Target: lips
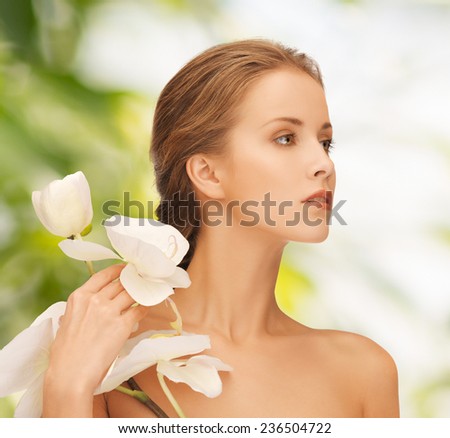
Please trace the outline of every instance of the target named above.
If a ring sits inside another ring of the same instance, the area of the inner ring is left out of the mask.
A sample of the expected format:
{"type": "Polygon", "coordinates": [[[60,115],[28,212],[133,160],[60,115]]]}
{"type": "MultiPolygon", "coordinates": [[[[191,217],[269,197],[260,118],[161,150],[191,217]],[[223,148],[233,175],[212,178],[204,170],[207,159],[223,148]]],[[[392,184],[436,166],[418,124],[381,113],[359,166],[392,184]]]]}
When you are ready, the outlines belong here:
{"type": "Polygon", "coordinates": [[[302,201],[304,203],[308,203],[309,205],[313,205],[319,208],[324,208],[327,210],[331,210],[332,206],[332,202],[333,194],[331,190],[319,190],[311,195],[307,198],[302,201]]]}

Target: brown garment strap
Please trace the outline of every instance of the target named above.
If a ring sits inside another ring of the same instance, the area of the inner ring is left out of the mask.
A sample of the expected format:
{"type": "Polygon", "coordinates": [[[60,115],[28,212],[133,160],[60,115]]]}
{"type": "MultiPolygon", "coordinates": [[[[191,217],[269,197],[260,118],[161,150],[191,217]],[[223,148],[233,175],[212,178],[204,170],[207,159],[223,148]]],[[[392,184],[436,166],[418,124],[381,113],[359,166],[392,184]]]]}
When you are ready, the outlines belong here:
{"type": "MultiPolygon", "coordinates": [[[[149,399],[144,402],[143,403],[159,418],[169,418],[169,416],[146,394],[148,398],[149,399]]],[[[127,382],[132,390],[136,390],[139,391],[144,392],[133,378],[130,378],[127,382]]]]}

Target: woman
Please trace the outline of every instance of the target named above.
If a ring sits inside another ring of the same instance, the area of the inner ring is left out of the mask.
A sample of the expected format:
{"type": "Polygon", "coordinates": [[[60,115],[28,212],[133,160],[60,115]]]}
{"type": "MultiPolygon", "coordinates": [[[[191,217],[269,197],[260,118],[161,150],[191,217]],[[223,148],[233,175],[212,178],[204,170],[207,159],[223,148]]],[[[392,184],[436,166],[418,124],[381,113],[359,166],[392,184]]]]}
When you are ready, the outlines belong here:
{"type": "MultiPolygon", "coordinates": [[[[399,413],[396,365],[389,354],[374,342],[362,336],[341,331],[312,329],[290,319],[276,305],[274,290],[283,250],[288,242],[322,242],[328,235],[328,222],[336,179],[334,166],[329,154],[333,137],[320,70],[311,58],[278,44],[262,40],[248,40],[216,46],[197,56],[178,72],[163,90],[155,111],[151,152],[161,203],[157,210],[158,219],[179,229],[190,242],[190,249],[180,266],[187,269],[192,282],[187,290],[175,289],[174,300],[183,318],[183,328],[188,332],[209,334],[212,345],[211,352],[233,367],[233,372],[222,374],[223,394],[210,400],[184,385],[169,384],[170,389],[188,417],[397,417],[399,413]]],[[[44,389],[44,416],[146,417],[154,414],[136,400],[117,391],[93,397],[93,392],[135,325],[140,321],[140,331],[163,328],[173,319],[172,311],[163,304],[149,308],[131,307],[133,301],[117,279],[122,266],[115,265],[96,274],[72,294],[52,351],[44,389]]],[[[135,381],[170,416],[177,416],[160,387],[153,367],[135,376],[135,381]]]]}

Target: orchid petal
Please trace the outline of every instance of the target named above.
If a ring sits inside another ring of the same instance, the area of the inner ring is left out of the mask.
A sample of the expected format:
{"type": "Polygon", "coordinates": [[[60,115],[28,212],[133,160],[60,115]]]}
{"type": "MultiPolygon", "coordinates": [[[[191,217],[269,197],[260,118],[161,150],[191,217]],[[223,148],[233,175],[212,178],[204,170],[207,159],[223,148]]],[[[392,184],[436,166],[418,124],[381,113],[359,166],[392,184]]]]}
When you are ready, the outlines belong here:
{"type": "Polygon", "coordinates": [[[116,215],[104,221],[106,228],[113,228],[118,233],[123,235],[137,238],[145,242],[156,246],[169,258],[177,265],[179,264],[189,249],[189,243],[185,237],[175,227],[152,219],[144,218],[132,218],[116,215]]]}
{"type": "Polygon", "coordinates": [[[170,360],[176,357],[197,353],[205,349],[210,348],[210,341],[208,336],[204,335],[184,335],[171,337],[147,338],[142,340],[124,357],[119,357],[115,366],[107,378],[103,380],[101,384],[94,393],[96,394],[111,391],[127,379],[154,365],[160,360],[170,360]]]}
{"type": "Polygon", "coordinates": [[[34,326],[38,325],[45,320],[49,318],[53,320],[57,319],[65,313],[66,305],[67,307],[67,302],[63,301],[59,302],[56,302],[50,306],[34,320],[30,326],[34,326]]]}
{"type": "Polygon", "coordinates": [[[120,351],[119,357],[123,357],[129,354],[134,347],[140,342],[145,339],[148,339],[155,335],[175,335],[178,333],[174,330],[149,330],[127,340],[120,351]]]}
{"type": "MultiPolygon", "coordinates": [[[[41,208],[41,204],[42,192],[40,191],[33,191],[32,194],[32,203],[36,214],[39,220],[45,228],[53,234],[58,235],[58,230],[53,228],[52,224],[48,221],[41,208]]],[[[65,236],[63,237],[67,237],[69,236],[65,236]]]]}
{"type": "Polygon", "coordinates": [[[76,172],[75,174],[69,175],[61,180],[55,180],[48,185],[40,192],[33,192],[32,196],[32,200],[37,216],[45,227],[54,234],[64,237],[68,237],[75,234],[80,233],[91,223],[93,214],[89,186],[87,180],[82,172],[76,172]]]}
{"type": "Polygon", "coordinates": [[[58,245],[60,248],[67,256],[77,260],[90,261],[102,260],[107,259],[122,259],[110,249],[106,247],[96,243],[78,240],[65,239],[67,240],[60,241],[58,245]]]}
{"type": "Polygon", "coordinates": [[[174,273],[169,277],[162,279],[168,284],[172,287],[182,288],[186,288],[190,286],[191,285],[191,281],[188,273],[183,269],[179,267],[176,267],[174,273]]]}
{"type": "Polygon", "coordinates": [[[194,390],[203,394],[210,398],[217,397],[222,391],[222,383],[216,365],[222,370],[229,370],[231,368],[218,359],[208,356],[205,356],[195,359],[195,357],[191,358],[184,363],[179,363],[167,361],[159,361],[157,367],[157,371],[164,375],[169,379],[175,382],[181,382],[186,384],[194,390]]]}
{"type": "Polygon", "coordinates": [[[131,297],[138,303],[145,306],[150,306],[158,304],[165,300],[168,296],[174,294],[173,289],[171,286],[164,282],[151,281],[144,278],[139,274],[134,265],[129,264],[121,271],[120,280],[122,284],[131,297]]]}
{"type": "Polygon", "coordinates": [[[174,273],[176,266],[172,260],[166,257],[164,253],[156,246],[133,236],[129,236],[116,232],[115,227],[108,226],[106,229],[109,240],[118,253],[122,255],[124,259],[136,266],[140,274],[155,278],[161,278],[170,276],[174,273]]]}
{"type": "Polygon", "coordinates": [[[188,361],[188,363],[197,364],[202,364],[210,366],[214,366],[218,371],[232,371],[233,369],[231,366],[225,363],[221,360],[218,358],[208,355],[198,355],[191,357],[188,361]]]}
{"type": "Polygon", "coordinates": [[[42,374],[36,378],[34,382],[30,385],[22,396],[17,405],[14,414],[14,418],[40,418],[42,414],[43,404],[43,390],[44,374],[42,374]]]}
{"type": "Polygon", "coordinates": [[[119,358],[118,355],[113,361],[107,371],[104,377],[104,380],[107,380],[111,374],[119,358]]]}
{"type": "Polygon", "coordinates": [[[8,344],[0,351],[0,374],[2,377],[0,381],[0,397],[25,389],[34,381],[39,374],[45,370],[49,352],[50,346],[53,340],[53,325],[51,319],[46,319],[38,324],[27,328],[20,333],[8,344]]]}
{"type": "Polygon", "coordinates": [[[66,302],[57,302],[52,305],[36,318],[30,326],[31,327],[41,324],[44,320],[48,319],[52,319],[53,337],[54,338],[59,327],[59,320],[60,316],[64,315],[67,304],[66,302]]]}
{"type": "Polygon", "coordinates": [[[90,189],[89,184],[83,172],[78,171],[73,174],[66,177],[68,181],[75,185],[79,194],[81,203],[83,205],[87,220],[87,225],[83,229],[87,226],[92,222],[93,214],[93,209],[92,205],[90,189]]]}

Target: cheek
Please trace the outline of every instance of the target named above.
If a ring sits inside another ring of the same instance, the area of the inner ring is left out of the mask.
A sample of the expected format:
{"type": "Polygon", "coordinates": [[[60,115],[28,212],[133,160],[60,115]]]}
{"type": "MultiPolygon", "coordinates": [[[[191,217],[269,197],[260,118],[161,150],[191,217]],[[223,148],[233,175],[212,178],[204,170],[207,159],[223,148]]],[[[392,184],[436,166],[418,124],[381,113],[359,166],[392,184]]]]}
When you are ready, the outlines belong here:
{"type": "Polygon", "coordinates": [[[334,192],[336,185],[336,174],[334,170],[333,175],[330,176],[329,181],[329,185],[333,192],[334,192]]]}
{"type": "Polygon", "coordinates": [[[278,155],[274,154],[254,154],[247,151],[242,151],[237,159],[232,161],[227,172],[227,177],[224,186],[227,199],[250,200],[260,200],[264,199],[264,195],[270,191],[271,197],[276,198],[283,195],[285,198],[296,184],[295,177],[299,173],[292,170],[292,163],[287,162],[278,155]]]}

